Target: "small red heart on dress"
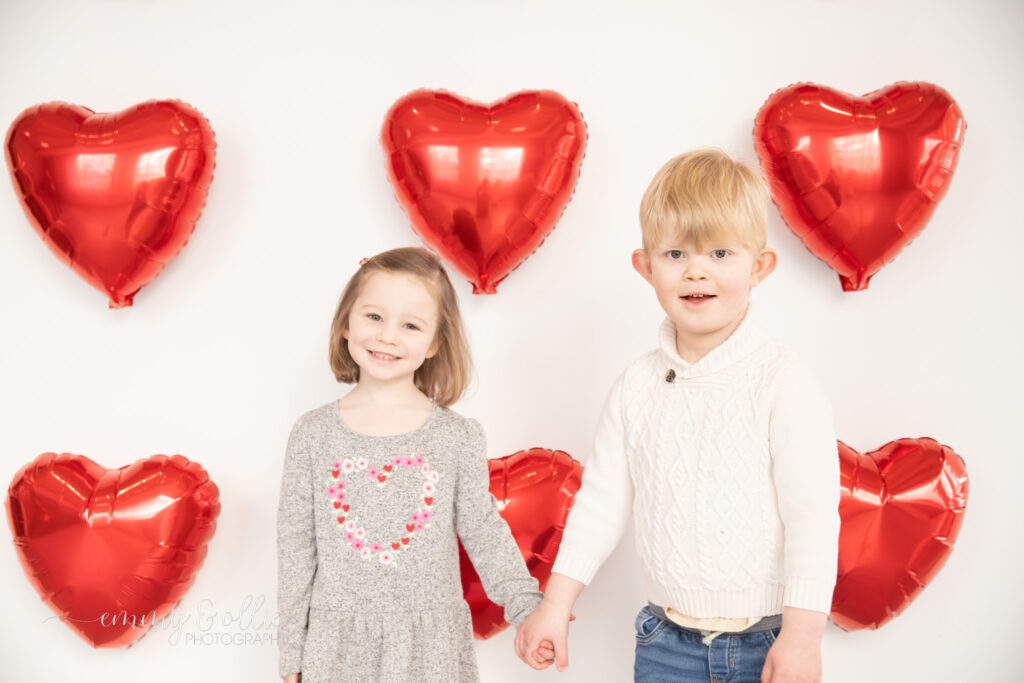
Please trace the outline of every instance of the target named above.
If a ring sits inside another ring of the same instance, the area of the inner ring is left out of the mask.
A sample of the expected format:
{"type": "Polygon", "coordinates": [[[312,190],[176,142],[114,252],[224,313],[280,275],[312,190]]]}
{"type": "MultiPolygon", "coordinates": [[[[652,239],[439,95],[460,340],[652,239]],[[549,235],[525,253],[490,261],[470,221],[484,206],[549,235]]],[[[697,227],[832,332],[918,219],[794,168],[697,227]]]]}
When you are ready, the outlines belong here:
{"type": "Polygon", "coordinates": [[[339,476],[339,470],[332,470],[332,475],[335,479],[336,478],[339,476]]]}
{"type": "Polygon", "coordinates": [[[335,509],[339,509],[341,507],[341,503],[337,501],[335,502],[334,503],[334,507],[335,509]]]}
{"type": "Polygon", "coordinates": [[[403,537],[401,540],[402,544],[408,544],[410,540],[408,537],[403,537]]]}
{"type": "Polygon", "coordinates": [[[346,512],[348,512],[350,508],[351,507],[347,504],[346,504],[342,506],[342,509],[346,512]]]}
{"type": "Polygon", "coordinates": [[[392,465],[387,465],[383,466],[383,468],[385,471],[390,473],[392,471],[393,467],[392,465]]]}
{"type": "Polygon", "coordinates": [[[424,502],[427,506],[431,506],[433,502],[433,498],[431,497],[424,497],[424,502]]]}
{"type": "Polygon", "coordinates": [[[340,524],[344,523],[345,519],[345,517],[343,516],[341,516],[337,518],[338,523],[340,524]]]}
{"type": "Polygon", "coordinates": [[[393,549],[397,550],[399,549],[401,544],[397,542],[393,543],[391,545],[393,549]]]}
{"type": "Polygon", "coordinates": [[[382,483],[386,481],[386,475],[378,475],[377,478],[378,481],[382,483]]]}
{"type": "Polygon", "coordinates": [[[413,532],[415,528],[414,524],[406,524],[406,529],[409,533],[413,532]]]}

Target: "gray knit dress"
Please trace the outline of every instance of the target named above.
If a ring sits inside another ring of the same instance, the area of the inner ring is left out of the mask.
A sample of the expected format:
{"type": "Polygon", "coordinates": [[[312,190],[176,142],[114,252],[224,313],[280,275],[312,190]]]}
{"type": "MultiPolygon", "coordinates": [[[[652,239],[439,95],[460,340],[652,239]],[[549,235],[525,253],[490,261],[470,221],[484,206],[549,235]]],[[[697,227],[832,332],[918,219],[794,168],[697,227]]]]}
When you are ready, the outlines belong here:
{"type": "Polygon", "coordinates": [[[403,435],[376,437],[353,432],[341,420],[336,401],[301,416],[292,430],[286,453],[278,516],[279,583],[278,588],[280,675],[302,671],[301,683],[338,682],[469,682],[478,680],[470,611],[462,597],[457,540],[458,533],[490,599],[504,606],[506,619],[517,626],[539,603],[541,595],[488,489],[489,477],[483,432],[478,422],[436,406],[422,427],[403,435]]]}

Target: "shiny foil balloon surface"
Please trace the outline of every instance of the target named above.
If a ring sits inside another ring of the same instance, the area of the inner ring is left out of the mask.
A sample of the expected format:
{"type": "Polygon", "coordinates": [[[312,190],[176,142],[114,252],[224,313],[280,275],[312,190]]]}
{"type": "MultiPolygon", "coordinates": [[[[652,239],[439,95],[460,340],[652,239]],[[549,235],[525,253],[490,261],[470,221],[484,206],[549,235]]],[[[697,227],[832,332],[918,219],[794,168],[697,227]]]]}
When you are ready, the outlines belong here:
{"type": "Polygon", "coordinates": [[[187,242],[205,203],[214,168],[214,135],[206,119],[193,108],[179,101],[151,101],[114,113],[96,113],[87,108],[56,101],[27,108],[12,124],[6,137],[6,154],[15,189],[33,226],[57,257],[109,298],[110,308],[130,306],[137,291],[156,277],[187,242]]]}
{"type": "Polygon", "coordinates": [[[543,242],[558,220],[573,193],[585,149],[586,129],[578,107],[553,91],[522,91],[487,107],[442,91],[418,90],[398,100],[387,113],[382,133],[390,177],[398,198],[424,242],[474,285],[474,293],[495,293],[497,285],[543,242]]]}
{"type": "Polygon", "coordinates": [[[937,85],[919,83],[897,83],[859,98],[815,84],[799,84],[782,89],[771,95],[756,116],[754,139],[761,166],[783,218],[808,249],[838,273],[844,291],[867,289],[870,278],[923,230],[951,182],[967,125],[958,107],[948,93],[937,85]]]}
{"type": "MultiPolygon", "coordinates": [[[[534,448],[490,461],[490,490],[497,500],[501,516],[506,520],[521,551],[529,571],[538,580],[542,591],[550,576],[568,515],[581,482],[583,466],[565,452],[534,448]]],[[[464,597],[471,608],[474,633],[477,638],[486,639],[508,626],[503,615],[503,608],[488,600],[477,573],[460,543],[460,566],[464,597]]]]}
{"type": "Polygon", "coordinates": [[[45,453],[19,471],[9,486],[6,508],[17,554],[33,587],[63,622],[94,647],[127,647],[145,634],[155,621],[167,615],[186,593],[204,559],[220,508],[218,490],[200,465],[179,456],[155,455],[119,469],[108,470],[81,455],[45,453]]]}
{"type": "Polygon", "coordinates": [[[840,516],[841,522],[838,577],[833,599],[831,620],[845,630],[876,629],[902,612],[938,572],[951,552],[961,525],[968,495],[968,477],[963,460],[951,449],[929,438],[905,439],[892,441],[873,453],[861,454],[840,442],[841,488],[840,516]]]}

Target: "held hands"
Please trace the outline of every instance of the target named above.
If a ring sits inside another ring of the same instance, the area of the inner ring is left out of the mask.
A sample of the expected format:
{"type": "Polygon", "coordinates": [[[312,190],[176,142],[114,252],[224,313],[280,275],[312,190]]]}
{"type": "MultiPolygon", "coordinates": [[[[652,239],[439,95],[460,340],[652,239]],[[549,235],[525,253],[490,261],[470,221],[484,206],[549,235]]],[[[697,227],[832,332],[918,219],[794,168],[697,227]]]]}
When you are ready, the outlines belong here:
{"type": "Polygon", "coordinates": [[[778,637],[768,652],[761,676],[762,683],[821,683],[822,677],[821,642],[826,620],[826,614],[790,607],[785,607],[783,614],[783,624],[778,637]]]}
{"type": "Polygon", "coordinates": [[[568,607],[559,606],[546,597],[518,628],[514,641],[514,648],[518,657],[532,668],[539,670],[547,668],[554,662],[558,671],[564,671],[568,665],[567,641],[569,621],[573,619],[568,607]]]}

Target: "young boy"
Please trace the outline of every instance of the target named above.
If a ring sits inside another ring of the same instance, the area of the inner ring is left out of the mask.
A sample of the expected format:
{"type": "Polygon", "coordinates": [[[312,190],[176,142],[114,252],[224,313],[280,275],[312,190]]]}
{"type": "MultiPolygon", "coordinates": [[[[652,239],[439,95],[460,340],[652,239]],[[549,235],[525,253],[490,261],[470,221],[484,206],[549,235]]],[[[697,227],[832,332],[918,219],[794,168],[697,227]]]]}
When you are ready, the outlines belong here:
{"type": "Polygon", "coordinates": [[[644,247],[633,252],[633,267],[651,284],[667,318],[659,329],[659,347],[630,365],[612,387],[601,417],[595,440],[542,603],[519,628],[514,642],[518,656],[533,667],[566,669],[568,623],[575,600],[618,541],[632,513],[648,604],[636,618],[635,681],[817,682],[821,679],[821,642],[836,578],[839,480],[837,449],[829,402],[808,371],[785,346],[765,335],[748,319],[750,290],[774,270],[777,253],[764,246],[768,192],[757,173],[716,150],[697,150],[672,159],[654,176],[639,209],[644,247]]]}

